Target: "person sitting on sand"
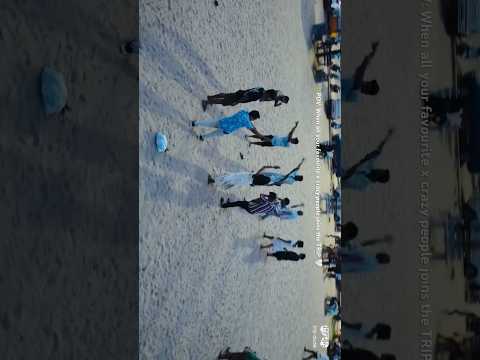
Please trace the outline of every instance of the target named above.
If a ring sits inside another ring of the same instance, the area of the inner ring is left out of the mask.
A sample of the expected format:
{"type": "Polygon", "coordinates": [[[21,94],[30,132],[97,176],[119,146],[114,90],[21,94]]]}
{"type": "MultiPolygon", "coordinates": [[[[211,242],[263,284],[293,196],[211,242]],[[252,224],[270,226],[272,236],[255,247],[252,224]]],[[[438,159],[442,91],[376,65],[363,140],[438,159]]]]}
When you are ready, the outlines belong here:
{"type": "Polygon", "coordinates": [[[261,245],[260,248],[263,249],[269,249],[273,253],[281,251],[295,251],[296,248],[303,248],[304,243],[303,242],[303,241],[286,240],[279,237],[270,236],[265,234],[264,232],[263,238],[270,239],[271,243],[267,245],[261,245]]]}
{"type": "Polygon", "coordinates": [[[259,112],[255,110],[249,112],[242,110],[233,115],[219,119],[215,119],[196,121],[192,121],[192,127],[199,126],[214,128],[218,130],[205,135],[199,135],[199,139],[202,141],[205,139],[231,134],[238,130],[242,128],[246,128],[254,134],[259,134],[252,122],[260,118],[259,112]]]}
{"type": "Polygon", "coordinates": [[[393,129],[390,129],[385,138],[375,150],[367,154],[364,158],[344,172],[341,178],[341,184],[342,188],[363,191],[372,183],[385,183],[389,181],[390,177],[390,173],[388,169],[380,169],[374,168],[374,164],[377,158],[380,156],[384,146],[393,133],[393,129]]]}
{"type": "Polygon", "coordinates": [[[224,351],[219,354],[217,358],[217,359],[236,360],[261,360],[261,359],[257,357],[256,352],[252,351],[249,347],[245,347],[243,351],[241,352],[230,352],[230,348],[228,348],[224,351]]]}
{"type": "MultiPolygon", "coordinates": [[[[275,212],[280,203],[275,192],[270,192],[268,195],[262,194],[257,198],[250,201],[235,201],[231,202],[228,198],[226,203],[222,197],[220,203],[222,208],[226,208],[239,207],[251,214],[257,214],[267,216],[275,212]]],[[[284,199],[281,201],[287,202],[288,199],[284,199]]]]}
{"type": "Polygon", "coordinates": [[[276,251],[278,252],[271,253],[267,253],[268,258],[269,257],[274,257],[279,261],[297,261],[304,260],[306,256],[305,254],[299,254],[293,251],[276,251]]]}
{"type": "Polygon", "coordinates": [[[293,134],[297,127],[299,122],[297,121],[287,136],[261,135],[251,135],[246,136],[262,140],[257,142],[249,142],[249,146],[254,145],[266,147],[288,147],[292,144],[298,144],[299,142],[298,138],[293,138],[293,134]]]}
{"type": "Polygon", "coordinates": [[[287,104],[289,101],[289,97],[284,95],[278,90],[271,89],[267,90],[261,87],[244,90],[239,90],[234,93],[221,93],[207,97],[207,100],[202,100],[202,107],[205,112],[208,106],[208,105],[217,104],[225,106],[234,106],[240,103],[245,103],[259,101],[263,102],[266,101],[274,101],[274,107],[280,106],[283,103],[287,104]]]}
{"type": "Polygon", "coordinates": [[[346,79],[342,81],[342,88],[346,90],[344,92],[346,101],[356,101],[358,96],[358,92],[367,95],[376,95],[379,91],[379,86],[376,80],[367,81],[363,80],[368,66],[376,53],[379,43],[375,41],[372,45],[371,52],[366,56],[360,65],[355,71],[353,79],[346,79]]]}
{"type": "Polygon", "coordinates": [[[285,175],[277,172],[265,172],[266,169],[280,169],[280,166],[264,166],[255,173],[247,172],[233,173],[213,178],[209,173],[208,178],[208,184],[217,184],[227,190],[235,186],[241,187],[244,186],[280,186],[284,184],[288,184],[290,185],[298,181],[303,181],[303,176],[299,175],[298,171],[303,162],[303,160],[297,167],[285,175]]]}
{"type": "Polygon", "coordinates": [[[318,352],[311,350],[310,350],[305,347],[304,348],[304,352],[308,353],[309,355],[308,357],[304,357],[303,360],[315,359],[324,360],[329,360],[329,357],[325,354],[321,354],[318,352]]]}
{"type": "Polygon", "coordinates": [[[350,273],[369,272],[373,271],[377,269],[379,265],[390,264],[390,256],[385,253],[378,253],[374,256],[364,253],[361,248],[354,248],[350,249],[340,248],[337,251],[340,260],[341,266],[341,271],[344,273],[350,273]]]}

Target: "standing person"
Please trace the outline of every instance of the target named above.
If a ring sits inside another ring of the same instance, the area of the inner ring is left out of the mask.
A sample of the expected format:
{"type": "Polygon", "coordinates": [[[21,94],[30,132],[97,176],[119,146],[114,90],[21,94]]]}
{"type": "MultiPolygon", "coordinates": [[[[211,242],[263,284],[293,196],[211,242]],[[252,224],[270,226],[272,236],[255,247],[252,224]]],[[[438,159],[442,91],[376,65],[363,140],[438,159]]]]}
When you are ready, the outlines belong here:
{"type": "Polygon", "coordinates": [[[272,254],[273,253],[281,251],[295,251],[296,248],[303,248],[304,243],[303,242],[303,241],[286,240],[279,237],[275,237],[266,235],[266,233],[264,233],[263,238],[270,239],[271,243],[267,245],[260,245],[261,250],[262,249],[271,249],[272,254]]]}
{"type": "Polygon", "coordinates": [[[373,42],[371,52],[366,56],[360,65],[355,71],[353,79],[345,79],[342,83],[342,87],[347,91],[343,91],[346,95],[345,99],[348,101],[356,101],[358,97],[359,92],[366,95],[376,95],[379,91],[379,86],[376,80],[365,81],[364,78],[368,66],[375,55],[378,47],[379,42],[373,42]]]}
{"type": "Polygon", "coordinates": [[[390,264],[390,256],[385,253],[378,253],[374,256],[364,253],[361,249],[357,248],[349,249],[339,248],[338,253],[340,260],[342,273],[349,273],[369,272],[373,271],[377,269],[379,265],[390,264]]]}
{"type": "Polygon", "coordinates": [[[271,257],[275,257],[278,261],[297,261],[304,260],[306,256],[305,254],[299,254],[295,252],[291,251],[276,251],[278,252],[271,253],[267,253],[267,256],[271,257]]]}
{"type": "Polygon", "coordinates": [[[217,104],[225,106],[234,106],[240,103],[246,103],[258,101],[264,102],[265,101],[274,101],[274,107],[280,106],[283,103],[287,104],[289,101],[289,97],[284,95],[278,90],[271,89],[266,91],[262,86],[245,90],[239,90],[234,93],[221,93],[211,96],[207,96],[207,100],[202,100],[202,107],[205,112],[208,106],[208,105],[217,104]]]}
{"type": "Polygon", "coordinates": [[[290,185],[298,181],[303,181],[303,177],[297,173],[302,163],[287,174],[283,174],[275,172],[265,172],[266,169],[280,169],[280,166],[265,166],[263,167],[255,173],[248,172],[232,173],[226,175],[215,177],[215,178],[208,174],[208,184],[217,184],[225,189],[229,189],[235,186],[280,186],[284,184],[288,184],[290,185]]]}
{"type": "Polygon", "coordinates": [[[304,348],[304,352],[308,353],[310,355],[308,356],[303,358],[303,360],[315,359],[322,360],[329,360],[329,357],[325,354],[320,354],[319,352],[312,350],[310,350],[305,347],[304,348]]]}
{"type": "Polygon", "coordinates": [[[253,135],[247,136],[258,139],[262,141],[254,142],[249,142],[249,146],[254,145],[266,147],[288,147],[292,144],[298,144],[299,142],[298,138],[293,138],[293,134],[299,124],[298,120],[287,136],[261,135],[253,135]]]}
{"type": "Polygon", "coordinates": [[[374,164],[377,158],[380,156],[384,146],[394,132],[390,129],[385,138],[375,150],[369,153],[361,160],[356,164],[352,166],[344,172],[341,178],[341,182],[342,188],[346,188],[362,191],[366,189],[371,183],[385,183],[389,181],[390,177],[390,173],[388,169],[380,169],[374,168],[374,164]]]}
{"type": "Polygon", "coordinates": [[[254,121],[260,118],[259,112],[255,110],[249,112],[242,110],[233,115],[219,119],[215,119],[196,121],[192,121],[192,127],[201,126],[205,127],[216,128],[217,130],[208,134],[204,135],[199,135],[199,138],[202,142],[204,139],[231,134],[238,130],[242,128],[246,128],[252,132],[253,134],[260,135],[260,134],[253,125],[253,121],[254,121]]]}
{"type": "Polygon", "coordinates": [[[217,359],[236,360],[261,360],[261,359],[257,357],[256,352],[253,352],[249,347],[245,347],[245,349],[241,352],[230,352],[230,348],[228,348],[224,351],[219,354],[217,358],[217,359]]]}
{"type": "MultiPolygon", "coordinates": [[[[270,192],[268,195],[262,194],[257,198],[250,201],[238,201],[230,202],[228,198],[226,203],[222,197],[220,203],[222,208],[226,208],[239,207],[251,214],[257,214],[267,216],[275,212],[277,207],[279,203],[276,193],[270,192]]],[[[288,200],[287,198],[283,200],[288,200]]]]}

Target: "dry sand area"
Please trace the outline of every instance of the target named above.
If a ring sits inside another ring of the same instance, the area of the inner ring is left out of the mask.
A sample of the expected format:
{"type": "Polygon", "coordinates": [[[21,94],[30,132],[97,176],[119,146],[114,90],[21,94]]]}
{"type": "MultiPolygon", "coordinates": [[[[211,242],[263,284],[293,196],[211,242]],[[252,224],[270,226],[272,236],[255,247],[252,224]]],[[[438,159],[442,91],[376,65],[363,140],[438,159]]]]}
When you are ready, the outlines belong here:
{"type": "MultiPolygon", "coordinates": [[[[321,271],[314,263],[313,204],[313,175],[314,155],[313,140],[314,86],[311,70],[311,55],[307,38],[313,20],[311,1],[274,0],[242,2],[230,0],[220,1],[216,8],[211,1],[161,1],[143,0],[140,4],[140,27],[142,47],[140,57],[140,335],[141,359],[214,359],[219,351],[230,345],[234,351],[248,345],[268,359],[293,359],[302,357],[303,345],[312,346],[312,326],[324,324],[323,312],[324,286],[321,271]],[[260,110],[261,118],[255,124],[263,133],[286,134],[296,121],[300,122],[297,132],[301,144],[290,149],[249,148],[242,133],[203,142],[196,139],[190,125],[192,121],[232,114],[242,108],[260,110]],[[290,171],[303,157],[307,158],[301,172],[305,175],[305,183],[277,188],[233,189],[226,192],[207,186],[207,172],[214,175],[245,170],[257,171],[263,165],[279,165],[283,171],[290,171]],[[293,203],[305,203],[305,215],[300,221],[290,222],[271,218],[263,221],[238,209],[221,210],[219,202],[222,196],[234,199],[252,198],[273,189],[282,197],[289,197],[293,203]],[[212,107],[203,113],[200,102],[209,94],[256,86],[279,89],[291,97],[289,104],[274,108],[272,103],[253,103],[235,107],[212,107]],[[306,262],[294,263],[267,259],[259,247],[264,232],[286,238],[305,240],[306,262]],[[156,154],[153,145],[153,136],[157,130],[168,136],[170,151],[165,154],[156,154]]],[[[323,190],[329,191],[330,177],[325,164],[323,190]]],[[[325,233],[332,232],[333,225],[324,218],[325,233]]],[[[325,119],[324,136],[328,137],[328,125],[325,119]]]]}

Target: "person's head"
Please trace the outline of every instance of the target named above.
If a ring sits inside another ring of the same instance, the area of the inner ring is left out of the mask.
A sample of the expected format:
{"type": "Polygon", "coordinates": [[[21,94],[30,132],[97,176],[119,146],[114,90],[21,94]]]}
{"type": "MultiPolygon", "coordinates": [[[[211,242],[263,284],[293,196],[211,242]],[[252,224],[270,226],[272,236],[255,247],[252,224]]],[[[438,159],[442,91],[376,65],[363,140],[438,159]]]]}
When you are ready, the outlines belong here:
{"type": "Polygon", "coordinates": [[[299,254],[299,259],[303,260],[304,258],[305,260],[306,255],[304,254],[299,254]]]}
{"type": "Polygon", "coordinates": [[[297,215],[299,216],[303,216],[303,211],[297,211],[297,215]]]}
{"type": "Polygon", "coordinates": [[[342,238],[346,240],[350,240],[354,238],[358,235],[358,228],[355,223],[351,222],[346,222],[348,223],[343,224],[341,228],[341,234],[342,238]]]}
{"type": "Polygon", "coordinates": [[[380,264],[386,264],[390,263],[390,256],[388,254],[384,253],[377,253],[376,256],[377,262],[380,264]]]}
{"type": "Polygon", "coordinates": [[[298,144],[299,142],[298,138],[292,138],[291,140],[290,138],[290,143],[294,144],[298,144]]]}
{"type": "Polygon", "coordinates": [[[379,86],[376,80],[370,80],[372,81],[367,81],[362,83],[361,87],[361,91],[363,94],[370,95],[376,95],[379,91],[379,86]]]}
{"type": "Polygon", "coordinates": [[[390,173],[388,169],[372,169],[367,176],[372,182],[385,183],[389,182],[390,177],[390,173]]]}
{"type": "Polygon", "coordinates": [[[303,176],[300,175],[296,175],[294,178],[295,181],[303,181],[303,176]]]}
{"type": "Polygon", "coordinates": [[[284,207],[288,206],[290,203],[290,202],[289,198],[285,198],[281,200],[281,206],[284,207]]]}
{"type": "Polygon", "coordinates": [[[304,244],[304,242],[302,241],[298,241],[295,243],[295,247],[302,248],[303,248],[304,244]]]}
{"type": "Polygon", "coordinates": [[[396,360],[396,357],[394,355],[390,354],[383,354],[380,356],[380,360],[396,360]]]}
{"type": "Polygon", "coordinates": [[[254,110],[249,112],[249,116],[251,121],[255,121],[255,120],[260,118],[260,113],[258,111],[254,110]]]}
{"type": "Polygon", "coordinates": [[[286,104],[289,102],[289,97],[284,95],[281,96],[277,99],[286,104]]]}
{"type": "Polygon", "coordinates": [[[271,201],[273,201],[277,199],[277,194],[274,192],[270,192],[268,196],[268,199],[271,201]]]}

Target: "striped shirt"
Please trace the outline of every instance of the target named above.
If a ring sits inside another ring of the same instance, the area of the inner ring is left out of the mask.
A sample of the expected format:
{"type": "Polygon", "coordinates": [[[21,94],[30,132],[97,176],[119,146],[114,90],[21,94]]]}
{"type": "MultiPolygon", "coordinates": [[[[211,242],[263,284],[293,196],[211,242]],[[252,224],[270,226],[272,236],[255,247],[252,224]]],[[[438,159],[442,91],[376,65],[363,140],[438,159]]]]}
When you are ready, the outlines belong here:
{"type": "Polygon", "coordinates": [[[271,201],[268,196],[268,195],[261,194],[259,198],[252,200],[248,202],[248,212],[252,214],[259,214],[268,215],[273,213],[277,207],[278,200],[271,201]]]}

